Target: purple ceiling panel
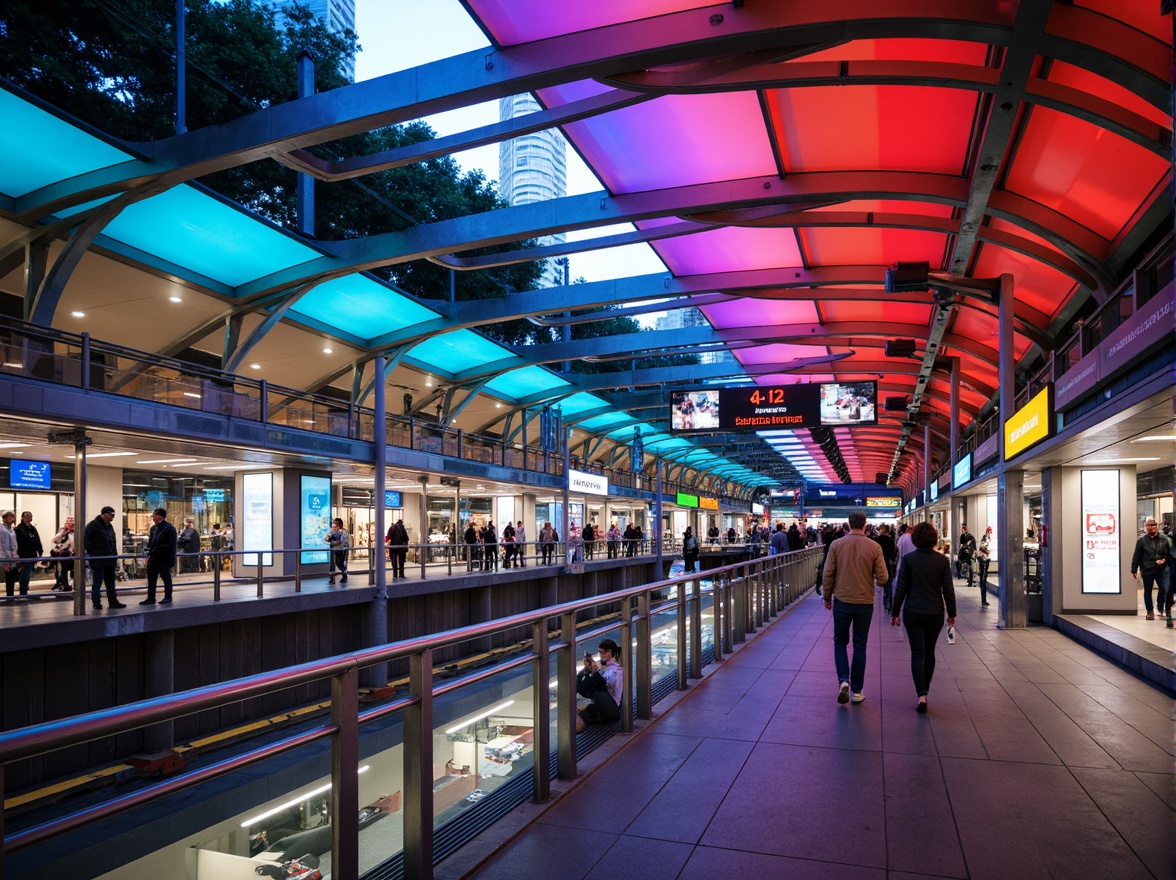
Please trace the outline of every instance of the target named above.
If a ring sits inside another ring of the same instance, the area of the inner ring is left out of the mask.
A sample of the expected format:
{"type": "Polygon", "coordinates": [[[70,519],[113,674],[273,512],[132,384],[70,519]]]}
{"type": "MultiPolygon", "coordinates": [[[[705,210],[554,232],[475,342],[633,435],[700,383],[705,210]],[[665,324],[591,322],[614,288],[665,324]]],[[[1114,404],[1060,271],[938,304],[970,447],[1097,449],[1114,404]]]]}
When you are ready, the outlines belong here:
{"type": "Polygon", "coordinates": [[[726,227],[682,237],[662,240],[653,247],[672,272],[683,275],[784,267],[800,267],[804,264],[792,229],[761,229],[726,227]]]}
{"type": "Polygon", "coordinates": [[[746,298],[702,308],[704,315],[716,329],[755,326],[817,323],[818,319],[817,310],[812,300],[777,300],[746,298]]]}
{"type": "Polygon", "coordinates": [[[734,356],[745,365],[785,362],[798,359],[822,356],[828,352],[827,347],[818,345],[799,345],[780,343],[774,343],[733,351],[734,356]]]}
{"type": "Polygon", "coordinates": [[[643,0],[639,4],[629,0],[595,0],[591,3],[555,2],[548,0],[467,0],[467,5],[481,20],[502,45],[515,45],[566,33],[582,31],[628,21],[635,18],[645,18],[714,5],[714,0],[643,0]]]}
{"type": "MultiPolygon", "coordinates": [[[[730,94],[672,95],[565,126],[565,131],[606,186],[615,194],[776,174],[776,169],[759,104],[754,91],[730,94]]],[[[561,90],[547,90],[542,95],[557,94],[562,101],[582,97],[582,87],[566,94],[561,90]]]]}

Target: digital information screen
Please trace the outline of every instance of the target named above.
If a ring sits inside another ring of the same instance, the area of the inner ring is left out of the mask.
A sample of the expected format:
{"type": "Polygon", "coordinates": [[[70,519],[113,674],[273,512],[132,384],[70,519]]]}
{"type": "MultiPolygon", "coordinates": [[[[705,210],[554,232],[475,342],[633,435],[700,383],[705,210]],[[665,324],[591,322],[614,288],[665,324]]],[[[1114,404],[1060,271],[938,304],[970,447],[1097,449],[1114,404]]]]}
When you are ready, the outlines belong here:
{"type": "Polygon", "coordinates": [[[745,431],[865,425],[877,424],[877,384],[874,380],[860,382],[726,388],[671,393],[671,430],[680,433],[718,431],[745,431]]]}
{"type": "Polygon", "coordinates": [[[51,489],[51,463],[46,461],[27,461],[11,460],[9,474],[9,489],[35,489],[47,491],[51,489]]]}

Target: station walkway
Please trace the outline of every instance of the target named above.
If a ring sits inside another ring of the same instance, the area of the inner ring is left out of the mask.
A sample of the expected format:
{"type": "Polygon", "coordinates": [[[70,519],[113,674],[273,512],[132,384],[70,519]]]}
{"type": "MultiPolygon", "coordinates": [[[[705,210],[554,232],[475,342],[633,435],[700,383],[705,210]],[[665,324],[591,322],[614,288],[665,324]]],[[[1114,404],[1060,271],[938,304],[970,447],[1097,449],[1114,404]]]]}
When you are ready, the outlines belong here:
{"type": "Polygon", "coordinates": [[[906,637],[876,610],[871,629],[864,703],[837,705],[830,614],[811,592],[696,683],[675,704],[628,736],[617,735],[615,751],[544,805],[525,804],[511,818],[520,829],[512,838],[506,824],[437,868],[439,879],[522,880],[530,878],[678,880],[816,878],[1171,878],[1174,874],[1173,704],[1170,696],[1052,629],[1000,630],[979,607],[977,591],[958,590],[960,614],[956,644],[940,642],[927,715],[916,714],[906,637]]]}

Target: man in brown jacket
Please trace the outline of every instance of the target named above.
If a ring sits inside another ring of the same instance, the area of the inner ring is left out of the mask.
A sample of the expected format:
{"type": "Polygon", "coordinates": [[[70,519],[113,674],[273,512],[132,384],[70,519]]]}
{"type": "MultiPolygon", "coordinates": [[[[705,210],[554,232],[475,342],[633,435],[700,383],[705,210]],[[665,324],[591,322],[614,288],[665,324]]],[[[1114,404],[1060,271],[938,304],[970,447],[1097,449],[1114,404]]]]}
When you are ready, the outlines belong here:
{"type": "Polygon", "coordinates": [[[834,637],[834,656],[839,685],[837,701],[841,704],[849,702],[851,689],[853,703],[861,703],[865,698],[863,690],[868,632],[873,613],[875,583],[885,584],[889,576],[881,547],[865,535],[866,516],[863,512],[855,511],[848,516],[850,532],[829,545],[829,550],[823,573],[822,592],[826,608],[833,611],[834,637]],[[853,659],[851,668],[847,650],[851,624],[853,631],[853,659]]]}

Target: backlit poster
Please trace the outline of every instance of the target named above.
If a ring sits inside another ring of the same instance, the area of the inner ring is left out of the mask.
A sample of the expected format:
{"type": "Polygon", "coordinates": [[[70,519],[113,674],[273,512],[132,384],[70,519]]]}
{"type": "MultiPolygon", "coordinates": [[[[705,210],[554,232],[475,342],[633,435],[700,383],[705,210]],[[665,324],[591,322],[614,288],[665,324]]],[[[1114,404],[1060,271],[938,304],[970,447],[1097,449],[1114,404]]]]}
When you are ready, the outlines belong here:
{"type": "Polygon", "coordinates": [[[300,478],[300,510],[301,548],[321,547],[324,549],[301,552],[301,560],[303,564],[325,563],[329,561],[326,545],[326,535],[330,528],[331,513],[330,502],[331,481],[329,477],[309,476],[303,474],[300,478]]]}
{"type": "MultiPolygon", "coordinates": [[[[246,551],[241,558],[244,566],[257,566],[259,551],[273,551],[273,475],[269,473],[249,473],[242,475],[242,522],[237,530],[240,550],[246,551]]],[[[261,565],[271,566],[273,562],[272,552],[263,552],[261,565]]]]}
{"type": "Polygon", "coordinates": [[[1081,475],[1082,513],[1082,592],[1093,594],[1120,594],[1122,590],[1120,551],[1121,540],[1121,522],[1119,506],[1119,472],[1115,470],[1082,470],[1081,475]]]}

